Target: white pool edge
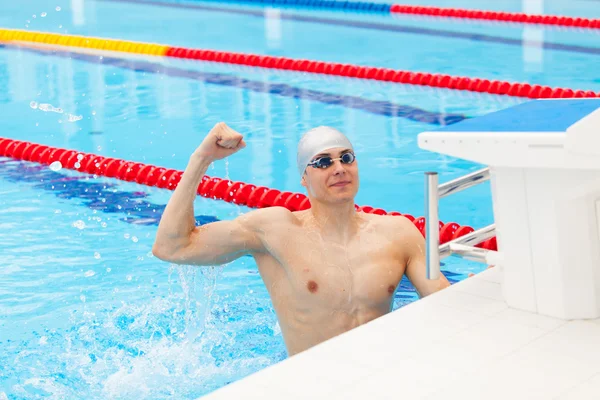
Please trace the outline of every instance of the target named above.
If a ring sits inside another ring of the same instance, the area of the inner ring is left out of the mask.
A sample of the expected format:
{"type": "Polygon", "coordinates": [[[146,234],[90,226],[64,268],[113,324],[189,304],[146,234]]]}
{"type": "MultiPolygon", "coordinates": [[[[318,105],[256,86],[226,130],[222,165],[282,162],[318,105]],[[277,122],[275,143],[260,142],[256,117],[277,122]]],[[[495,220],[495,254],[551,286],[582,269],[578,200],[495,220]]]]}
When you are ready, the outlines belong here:
{"type": "Polygon", "coordinates": [[[493,268],[393,312],[215,391],[201,398],[205,400],[230,399],[385,399],[389,398],[424,399],[573,399],[600,398],[600,327],[600,320],[567,321],[511,309],[503,300],[501,290],[501,268],[493,268]]]}

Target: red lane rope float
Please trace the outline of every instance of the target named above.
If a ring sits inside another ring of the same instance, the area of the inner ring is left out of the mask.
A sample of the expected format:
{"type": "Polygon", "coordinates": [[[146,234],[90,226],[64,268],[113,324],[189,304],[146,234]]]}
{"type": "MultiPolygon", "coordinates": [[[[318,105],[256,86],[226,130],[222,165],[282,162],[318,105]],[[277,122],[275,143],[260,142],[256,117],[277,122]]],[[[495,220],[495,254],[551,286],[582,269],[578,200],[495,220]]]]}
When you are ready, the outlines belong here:
{"type": "MultiPolygon", "coordinates": [[[[49,165],[55,162],[60,162],[62,168],[100,176],[108,177],[164,189],[174,190],[181,179],[182,171],[97,155],[0,137],[0,157],[6,157],[49,165]]],[[[310,201],[305,194],[282,191],[265,187],[213,177],[204,175],[196,191],[200,196],[224,201],[253,208],[262,208],[274,206],[282,206],[294,212],[310,208],[310,201]]],[[[454,222],[444,223],[440,221],[440,243],[445,243],[475,230],[468,226],[461,226],[454,222]]],[[[425,217],[415,218],[411,215],[397,212],[388,212],[383,209],[356,205],[357,211],[382,215],[403,216],[412,221],[422,234],[425,235],[425,217]]],[[[479,247],[492,250],[498,250],[495,237],[476,245],[479,247]]]]}
{"type": "Polygon", "coordinates": [[[469,19],[502,21],[520,23],[586,28],[593,29],[600,29],[600,19],[594,19],[578,17],[574,17],[550,15],[524,14],[526,13],[491,11],[456,8],[447,8],[428,6],[417,6],[397,4],[393,4],[390,9],[390,13],[395,14],[402,14],[425,15],[439,17],[449,17],[469,19]]]}
{"type": "Polygon", "coordinates": [[[600,97],[600,93],[564,88],[560,88],[524,83],[513,83],[504,81],[417,72],[346,64],[250,54],[186,48],[119,40],[60,34],[7,29],[0,29],[0,42],[36,43],[73,48],[82,48],[158,56],[251,66],[255,67],[321,74],[432,87],[518,97],[539,98],[600,97]]]}
{"type": "Polygon", "coordinates": [[[569,98],[600,97],[600,92],[567,89],[524,83],[513,83],[505,81],[463,77],[440,74],[423,73],[385,68],[369,67],[329,62],[314,61],[282,57],[268,56],[207,50],[200,50],[177,47],[170,47],[164,55],[169,57],[187,59],[252,66],[257,67],[332,75],[373,80],[425,86],[511,96],[533,98],[569,98]]]}

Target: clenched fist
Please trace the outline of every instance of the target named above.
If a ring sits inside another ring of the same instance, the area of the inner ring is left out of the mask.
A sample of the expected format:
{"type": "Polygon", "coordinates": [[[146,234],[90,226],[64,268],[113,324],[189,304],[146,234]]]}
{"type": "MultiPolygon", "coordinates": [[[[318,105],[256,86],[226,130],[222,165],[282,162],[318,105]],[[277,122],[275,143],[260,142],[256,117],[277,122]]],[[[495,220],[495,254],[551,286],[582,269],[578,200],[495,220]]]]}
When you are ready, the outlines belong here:
{"type": "Polygon", "coordinates": [[[241,134],[227,126],[224,122],[218,122],[211,130],[200,145],[195,151],[194,154],[200,156],[205,157],[213,161],[225,158],[244,148],[246,144],[241,134]]]}

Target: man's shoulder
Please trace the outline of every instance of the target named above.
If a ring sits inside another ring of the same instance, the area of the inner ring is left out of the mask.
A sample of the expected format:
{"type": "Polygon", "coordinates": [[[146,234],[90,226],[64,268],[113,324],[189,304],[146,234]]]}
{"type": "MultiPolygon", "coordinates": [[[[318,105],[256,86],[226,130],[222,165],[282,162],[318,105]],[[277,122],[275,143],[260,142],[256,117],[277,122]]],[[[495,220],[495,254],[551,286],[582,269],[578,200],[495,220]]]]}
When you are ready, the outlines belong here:
{"type": "Polygon", "coordinates": [[[251,211],[239,217],[240,221],[255,228],[261,228],[275,223],[288,222],[292,222],[295,217],[291,211],[283,207],[274,206],[272,207],[262,208],[251,211]]]}
{"type": "Polygon", "coordinates": [[[386,226],[394,227],[398,228],[399,227],[409,227],[414,226],[411,220],[401,215],[390,215],[368,214],[363,214],[372,221],[379,224],[386,226]]]}
{"type": "Polygon", "coordinates": [[[405,217],[400,215],[387,215],[365,214],[372,222],[376,224],[382,234],[403,237],[404,239],[408,236],[412,236],[416,233],[420,233],[412,221],[405,217]]]}

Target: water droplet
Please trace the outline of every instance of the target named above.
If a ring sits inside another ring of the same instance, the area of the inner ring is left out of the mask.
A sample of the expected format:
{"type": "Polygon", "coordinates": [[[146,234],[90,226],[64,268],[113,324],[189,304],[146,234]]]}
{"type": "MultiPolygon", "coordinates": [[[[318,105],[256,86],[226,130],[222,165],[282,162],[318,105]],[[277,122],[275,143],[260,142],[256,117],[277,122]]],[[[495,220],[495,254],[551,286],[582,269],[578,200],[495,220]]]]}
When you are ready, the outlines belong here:
{"type": "Polygon", "coordinates": [[[46,17],[47,13],[46,12],[42,12],[41,15],[41,17],[46,17]]]}
{"type": "Polygon", "coordinates": [[[46,336],[42,336],[39,340],[39,345],[46,345],[47,343],[48,338],[46,336]]]}
{"type": "Polygon", "coordinates": [[[71,225],[74,227],[81,230],[84,229],[85,229],[85,222],[82,220],[77,220],[71,225]]]}
{"type": "Polygon", "coordinates": [[[101,146],[97,146],[97,151],[101,151],[102,149],[102,147],[101,146]]]}
{"type": "Polygon", "coordinates": [[[96,259],[100,259],[101,258],[101,254],[99,252],[95,252],[94,254],[94,258],[96,259]]]}
{"type": "Polygon", "coordinates": [[[69,123],[70,122],[75,122],[80,120],[83,119],[83,116],[78,116],[70,114],[67,114],[69,123]]]}
{"type": "Polygon", "coordinates": [[[55,212],[55,214],[60,214],[62,211],[60,209],[56,209],[55,212]]]}
{"type": "Polygon", "coordinates": [[[106,222],[102,222],[101,225],[103,228],[107,227],[107,223],[106,222]]]}
{"type": "Polygon", "coordinates": [[[59,6],[58,6],[54,9],[57,11],[61,11],[61,7],[59,6]]]}
{"type": "Polygon", "coordinates": [[[84,156],[82,154],[78,154],[77,156],[77,160],[81,161],[82,160],[84,156]]]}
{"type": "Polygon", "coordinates": [[[55,172],[60,170],[62,169],[62,165],[60,161],[56,161],[52,163],[49,166],[50,169],[55,172]]]}
{"type": "Polygon", "coordinates": [[[36,18],[36,15],[32,15],[33,18],[36,18]]]}
{"type": "Polygon", "coordinates": [[[106,268],[106,269],[107,272],[111,272],[112,269],[110,268],[106,268]]]}
{"type": "Polygon", "coordinates": [[[124,238],[129,239],[130,238],[130,234],[126,233],[124,234],[124,238]]]}
{"type": "Polygon", "coordinates": [[[129,281],[133,280],[132,279],[132,276],[131,275],[127,275],[126,279],[129,281]]]}
{"type": "Polygon", "coordinates": [[[30,107],[33,109],[37,109],[38,105],[38,103],[34,101],[31,101],[30,103],[30,107]]]}
{"type": "Polygon", "coordinates": [[[95,275],[95,272],[92,270],[87,270],[89,271],[85,272],[84,276],[87,277],[91,277],[95,275]]]}
{"type": "Polygon", "coordinates": [[[80,166],[81,166],[79,162],[76,162],[74,165],[75,168],[80,168],[80,166]]]}
{"type": "Polygon", "coordinates": [[[80,298],[81,301],[84,302],[86,301],[86,297],[83,295],[81,295],[80,298]]]}
{"type": "Polygon", "coordinates": [[[137,243],[138,242],[138,238],[135,236],[134,235],[131,239],[132,241],[137,243]]]}
{"type": "Polygon", "coordinates": [[[64,26],[61,25],[59,25],[58,28],[60,29],[64,26]]]}
{"type": "Polygon", "coordinates": [[[137,260],[140,261],[144,260],[144,257],[142,256],[137,256],[137,260]]]}

